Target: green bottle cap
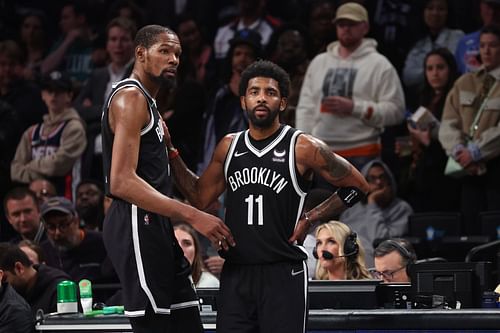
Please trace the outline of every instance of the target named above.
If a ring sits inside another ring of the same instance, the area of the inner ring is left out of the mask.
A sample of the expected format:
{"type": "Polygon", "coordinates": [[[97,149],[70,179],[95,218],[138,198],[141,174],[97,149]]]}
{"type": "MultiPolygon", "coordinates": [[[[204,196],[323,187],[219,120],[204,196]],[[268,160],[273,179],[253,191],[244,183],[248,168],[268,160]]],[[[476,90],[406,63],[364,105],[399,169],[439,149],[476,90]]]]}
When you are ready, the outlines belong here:
{"type": "Polygon", "coordinates": [[[72,281],[66,280],[62,280],[64,281],[59,282],[57,286],[57,302],[60,303],[76,302],[77,300],[76,284],[72,281]]]}
{"type": "Polygon", "coordinates": [[[83,298],[92,298],[92,287],[91,282],[87,279],[81,279],[79,283],[80,297],[83,298]]]}

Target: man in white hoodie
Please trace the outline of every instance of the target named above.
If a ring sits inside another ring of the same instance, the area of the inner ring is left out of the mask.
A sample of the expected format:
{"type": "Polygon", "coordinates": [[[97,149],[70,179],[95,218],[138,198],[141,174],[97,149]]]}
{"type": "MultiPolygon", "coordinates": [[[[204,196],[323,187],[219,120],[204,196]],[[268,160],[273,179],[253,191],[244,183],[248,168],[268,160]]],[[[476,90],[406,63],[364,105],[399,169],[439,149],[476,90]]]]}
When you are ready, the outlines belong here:
{"type": "Polygon", "coordinates": [[[380,136],[385,126],[396,125],[403,121],[405,109],[404,96],[400,80],[395,69],[387,59],[376,51],[377,41],[365,37],[369,30],[368,14],[365,8],[358,4],[350,2],[338,7],[335,20],[338,41],[331,43],[325,53],[320,54],[313,59],[308,68],[301,91],[296,113],[296,127],[325,141],[334,152],[346,158],[359,169],[370,160],[380,156],[382,150],[380,136]]]}

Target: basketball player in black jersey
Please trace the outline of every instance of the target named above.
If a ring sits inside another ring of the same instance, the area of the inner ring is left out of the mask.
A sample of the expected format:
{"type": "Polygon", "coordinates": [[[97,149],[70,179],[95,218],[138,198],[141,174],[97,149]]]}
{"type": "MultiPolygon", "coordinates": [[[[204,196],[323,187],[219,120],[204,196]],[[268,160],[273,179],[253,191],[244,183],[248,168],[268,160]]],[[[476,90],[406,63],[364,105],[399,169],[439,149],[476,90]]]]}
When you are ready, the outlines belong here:
{"type": "Polygon", "coordinates": [[[143,28],[136,34],[135,63],[131,77],[116,84],[105,106],[102,121],[104,174],[107,195],[114,198],[104,221],[104,238],[107,251],[119,276],[122,285],[125,314],[129,317],[134,332],[203,332],[198,309],[198,302],[190,277],[190,268],[174,235],[170,218],[187,222],[215,243],[224,239],[224,245],[233,243],[230,231],[219,219],[166,196],[170,179],[170,170],[163,130],[163,122],[157,110],[154,97],[162,84],[172,84],[175,80],[181,48],[178,38],[174,32],[162,26],[151,25],[143,28]]]}
{"type": "MultiPolygon", "coordinates": [[[[226,208],[225,223],[230,227],[237,245],[229,249],[224,239],[219,244],[221,255],[226,259],[221,275],[221,284],[218,302],[217,332],[274,332],[301,333],[305,331],[307,316],[307,284],[306,251],[301,245],[307,231],[313,222],[337,214],[363,197],[368,189],[368,185],[361,174],[348,162],[335,154],[321,141],[280,123],[278,115],[286,109],[290,80],[285,71],[269,61],[256,61],[243,72],[240,85],[241,106],[247,113],[249,120],[249,130],[228,135],[218,144],[211,162],[203,175],[198,178],[187,169],[179,156],[171,161],[176,182],[192,204],[199,208],[207,207],[226,189],[226,208]],[[315,171],[340,189],[318,206],[302,215],[302,210],[308,187],[315,171]]],[[[167,137],[168,149],[174,148],[167,137]]]]}

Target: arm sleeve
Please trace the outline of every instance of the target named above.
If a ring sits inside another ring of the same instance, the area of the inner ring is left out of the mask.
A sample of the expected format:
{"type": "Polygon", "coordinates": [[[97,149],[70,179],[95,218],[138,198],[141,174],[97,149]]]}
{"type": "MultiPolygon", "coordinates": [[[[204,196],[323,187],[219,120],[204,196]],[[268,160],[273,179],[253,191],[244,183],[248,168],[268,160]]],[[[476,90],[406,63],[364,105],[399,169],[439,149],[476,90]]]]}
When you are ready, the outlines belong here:
{"type": "Polygon", "coordinates": [[[42,175],[33,170],[34,171],[30,171],[27,167],[32,158],[31,153],[31,134],[35,127],[31,125],[23,134],[19,143],[18,143],[15,155],[11,163],[11,177],[12,181],[23,183],[28,183],[34,179],[42,176],[42,175]]]}
{"type": "Polygon", "coordinates": [[[310,64],[306,72],[299,96],[299,100],[296,109],[296,118],[295,120],[296,128],[305,132],[311,134],[316,122],[317,110],[321,96],[321,91],[314,88],[315,76],[319,74],[315,69],[317,62],[313,60],[310,64]]]}
{"type": "Polygon", "coordinates": [[[404,94],[401,83],[395,69],[390,65],[379,75],[373,75],[372,79],[374,80],[373,84],[376,85],[375,94],[373,100],[368,100],[354,99],[353,116],[360,118],[369,126],[380,128],[399,124],[404,120],[405,106],[404,94]]]}
{"type": "Polygon", "coordinates": [[[449,93],[446,100],[438,135],[439,140],[447,155],[451,156],[455,147],[460,144],[464,144],[464,134],[461,129],[462,127],[462,122],[459,109],[460,108],[459,97],[459,90],[456,84],[449,93]]]}

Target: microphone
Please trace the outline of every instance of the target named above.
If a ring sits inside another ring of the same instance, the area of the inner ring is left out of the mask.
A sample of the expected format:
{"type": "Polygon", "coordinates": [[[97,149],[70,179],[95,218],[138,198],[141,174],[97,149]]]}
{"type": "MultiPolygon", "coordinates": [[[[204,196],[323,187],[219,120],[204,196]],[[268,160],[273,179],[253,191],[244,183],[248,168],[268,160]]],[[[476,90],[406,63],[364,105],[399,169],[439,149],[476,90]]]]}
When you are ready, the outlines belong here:
{"type": "Polygon", "coordinates": [[[326,260],[331,260],[335,258],[335,256],[331,253],[327,251],[323,250],[322,253],[322,257],[326,260]]]}
{"type": "MultiPolygon", "coordinates": [[[[321,253],[322,258],[326,259],[327,260],[331,260],[335,258],[335,256],[331,253],[325,250],[322,250],[321,253]]],[[[313,251],[313,256],[315,259],[319,259],[319,257],[316,248],[314,248],[313,251]]]]}

